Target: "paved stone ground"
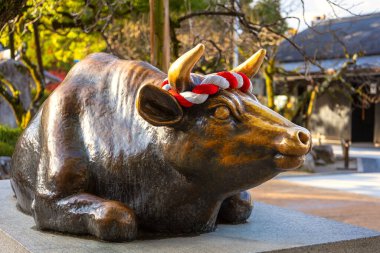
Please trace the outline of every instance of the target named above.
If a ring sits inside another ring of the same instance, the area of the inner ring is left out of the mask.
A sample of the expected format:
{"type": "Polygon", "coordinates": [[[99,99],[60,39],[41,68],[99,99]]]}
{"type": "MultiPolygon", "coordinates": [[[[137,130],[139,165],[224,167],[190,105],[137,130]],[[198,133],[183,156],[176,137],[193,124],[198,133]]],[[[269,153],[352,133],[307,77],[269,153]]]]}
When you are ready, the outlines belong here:
{"type": "Polygon", "coordinates": [[[252,195],[254,200],[294,210],[300,211],[304,213],[318,216],[379,231],[380,231],[380,198],[366,195],[321,188],[307,186],[279,179],[275,179],[265,183],[262,185],[251,190],[252,195]]]}
{"type": "Polygon", "coordinates": [[[363,194],[369,196],[376,197],[380,198],[380,173],[349,173],[345,173],[335,174],[310,174],[306,176],[290,176],[284,175],[279,178],[286,180],[286,181],[313,187],[324,188],[352,193],[363,194]]]}
{"type": "MultiPolygon", "coordinates": [[[[380,148],[378,147],[374,147],[373,144],[369,143],[356,143],[354,144],[353,144],[349,151],[350,157],[355,157],[355,158],[359,157],[363,157],[378,158],[380,155],[380,148]]],[[[342,155],[342,150],[341,146],[337,145],[332,145],[333,150],[335,155],[339,157],[343,156],[342,155]]]]}

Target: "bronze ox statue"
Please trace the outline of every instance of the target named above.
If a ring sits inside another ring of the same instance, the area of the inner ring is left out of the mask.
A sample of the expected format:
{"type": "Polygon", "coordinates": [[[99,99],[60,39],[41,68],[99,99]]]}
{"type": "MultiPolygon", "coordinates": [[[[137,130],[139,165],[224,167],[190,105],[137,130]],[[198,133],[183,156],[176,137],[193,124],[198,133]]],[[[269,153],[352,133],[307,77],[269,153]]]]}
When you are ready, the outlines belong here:
{"type": "MultiPolygon", "coordinates": [[[[209,97],[205,103],[183,109],[171,94],[159,86],[166,77],[178,92],[191,89],[195,80],[201,80],[205,77],[190,72],[203,53],[204,45],[198,45],[175,61],[171,66],[167,75],[146,62],[121,60],[114,56],[102,53],[92,54],[75,66],[63,82],[46,101],[19,139],[12,160],[11,183],[17,199],[17,205],[20,210],[34,217],[37,228],[76,234],[90,234],[104,240],[117,241],[133,240],[145,232],[163,235],[195,234],[214,231],[217,221],[232,223],[242,223],[249,217],[252,207],[250,196],[245,190],[267,181],[282,171],[299,167],[311,147],[310,134],[306,129],[296,125],[259,103],[254,95],[236,90],[223,90],[209,97]]],[[[232,71],[241,72],[250,77],[256,73],[264,59],[265,51],[261,50],[232,71]]]]}

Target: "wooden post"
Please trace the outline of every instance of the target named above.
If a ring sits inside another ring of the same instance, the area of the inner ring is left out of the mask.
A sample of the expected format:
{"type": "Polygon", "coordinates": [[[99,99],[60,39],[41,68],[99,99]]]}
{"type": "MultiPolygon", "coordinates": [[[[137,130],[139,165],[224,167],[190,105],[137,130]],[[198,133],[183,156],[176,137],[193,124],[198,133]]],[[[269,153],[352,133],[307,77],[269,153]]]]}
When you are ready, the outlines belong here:
{"type": "Polygon", "coordinates": [[[43,65],[42,60],[42,55],[40,43],[39,32],[38,25],[38,21],[37,21],[33,23],[33,30],[36,49],[36,54],[38,66],[38,70],[41,77],[42,81],[44,81],[43,65]]]}
{"type": "Polygon", "coordinates": [[[167,72],[169,68],[170,60],[170,38],[169,15],[169,0],[150,0],[150,30],[151,62],[152,64],[160,69],[165,72],[167,72]]]}
{"type": "Polygon", "coordinates": [[[351,141],[344,139],[342,139],[341,142],[343,152],[344,164],[344,168],[345,170],[349,170],[349,151],[351,143],[351,141]]]}
{"type": "MultiPolygon", "coordinates": [[[[239,37],[238,30],[240,29],[240,25],[238,17],[235,17],[233,20],[233,41],[232,39],[233,47],[233,68],[236,68],[239,64],[239,49],[237,44],[239,39],[239,37]]],[[[240,4],[240,0],[236,0],[234,4],[236,9],[239,9],[240,4]]]]}

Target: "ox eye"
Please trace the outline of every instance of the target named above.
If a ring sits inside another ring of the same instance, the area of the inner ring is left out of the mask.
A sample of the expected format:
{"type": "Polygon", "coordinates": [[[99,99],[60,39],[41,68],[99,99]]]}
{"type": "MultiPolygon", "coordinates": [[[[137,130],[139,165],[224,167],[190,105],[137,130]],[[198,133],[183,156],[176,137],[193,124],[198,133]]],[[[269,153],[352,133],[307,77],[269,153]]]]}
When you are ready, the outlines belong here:
{"type": "Polygon", "coordinates": [[[221,106],[217,107],[214,113],[214,117],[221,120],[225,120],[229,118],[231,113],[229,108],[226,106],[221,106]]]}

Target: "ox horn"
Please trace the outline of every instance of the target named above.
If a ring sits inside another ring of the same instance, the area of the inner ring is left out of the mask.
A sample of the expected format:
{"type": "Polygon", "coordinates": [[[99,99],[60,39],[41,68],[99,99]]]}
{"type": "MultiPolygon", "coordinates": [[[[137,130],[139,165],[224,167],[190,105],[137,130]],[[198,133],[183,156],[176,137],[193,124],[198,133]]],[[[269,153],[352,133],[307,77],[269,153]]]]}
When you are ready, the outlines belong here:
{"type": "Polygon", "coordinates": [[[189,89],[191,84],[191,79],[190,75],[191,71],[195,64],[196,64],[203,54],[205,47],[203,44],[198,44],[198,45],[184,54],[175,61],[170,67],[168,71],[168,80],[171,85],[177,92],[181,92],[189,89]]]}
{"type": "Polygon", "coordinates": [[[258,51],[248,59],[244,62],[232,70],[234,72],[241,72],[245,74],[246,76],[251,77],[257,73],[260,68],[260,67],[263,62],[264,58],[266,54],[266,50],[265,49],[261,49],[258,51]]]}

